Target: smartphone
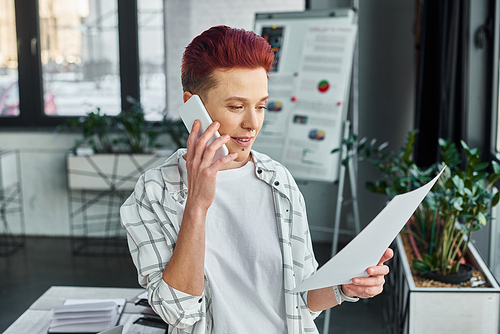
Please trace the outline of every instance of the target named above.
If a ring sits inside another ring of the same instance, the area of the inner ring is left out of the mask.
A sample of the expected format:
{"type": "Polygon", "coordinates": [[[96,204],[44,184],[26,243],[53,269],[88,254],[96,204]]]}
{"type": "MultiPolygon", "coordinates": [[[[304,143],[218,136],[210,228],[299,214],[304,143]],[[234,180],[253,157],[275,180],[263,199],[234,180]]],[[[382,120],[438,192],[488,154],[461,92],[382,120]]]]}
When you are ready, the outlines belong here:
{"type": "MultiPolygon", "coordinates": [[[[191,131],[193,125],[195,120],[198,119],[201,123],[201,127],[198,134],[198,139],[213,122],[205,108],[202,101],[198,95],[193,95],[179,108],[179,114],[189,132],[191,131]]],[[[213,161],[215,161],[229,154],[229,152],[225,144],[217,150],[214,156],[213,161]]],[[[214,140],[220,137],[218,130],[212,137],[209,141],[207,145],[211,144],[214,140]]]]}

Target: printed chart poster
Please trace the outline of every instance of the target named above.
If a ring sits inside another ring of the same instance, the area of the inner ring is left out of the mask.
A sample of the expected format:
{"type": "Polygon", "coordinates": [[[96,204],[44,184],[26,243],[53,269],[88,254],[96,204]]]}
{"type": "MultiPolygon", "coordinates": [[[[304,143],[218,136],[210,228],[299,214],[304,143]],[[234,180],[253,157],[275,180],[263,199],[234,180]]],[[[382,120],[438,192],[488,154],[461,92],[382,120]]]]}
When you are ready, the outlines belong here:
{"type": "Polygon", "coordinates": [[[324,181],[336,181],[338,177],[339,159],[338,154],[331,154],[332,149],[340,147],[343,130],[344,119],[347,112],[348,97],[355,39],[357,26],[353,25],[335,26],[310,25],[307,29],[302,55],[300,59],[296,81],[295,101],[288,121],[282,162],[297,179],[324,181]]]}
{"type": "Polygon", "coordinates": [[[260,131],[254,146],[255,149],[268,155],[278,161],[282,161],[283,150],[289,122],[288,119],[292,112],[293,104],[292,99],[295,89],[296,75],[293,73],[281,73],[271,72],[269,75],[268,87],[269,99],[266,105],[266,113],[263,125],[260,131]]]}

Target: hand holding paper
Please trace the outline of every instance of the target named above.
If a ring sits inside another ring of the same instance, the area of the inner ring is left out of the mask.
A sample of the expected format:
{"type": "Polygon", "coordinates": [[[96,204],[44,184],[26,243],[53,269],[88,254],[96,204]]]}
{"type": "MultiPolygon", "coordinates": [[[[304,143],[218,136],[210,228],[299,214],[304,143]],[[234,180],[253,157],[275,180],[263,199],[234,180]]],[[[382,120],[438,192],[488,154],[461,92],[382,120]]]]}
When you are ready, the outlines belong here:
{"type": "Polygon", "coordinates": [[[413,191],[395,196],[389,203],[353,240],[309,278],[305,280],[294,289],[289,292],[294,293],[338,285],[352,283],[353,277],[368,277],[367,268],[377,265],[383,254],[425,197],[443,172],[444,169],[432,180],[423,186],[413,191]]]}

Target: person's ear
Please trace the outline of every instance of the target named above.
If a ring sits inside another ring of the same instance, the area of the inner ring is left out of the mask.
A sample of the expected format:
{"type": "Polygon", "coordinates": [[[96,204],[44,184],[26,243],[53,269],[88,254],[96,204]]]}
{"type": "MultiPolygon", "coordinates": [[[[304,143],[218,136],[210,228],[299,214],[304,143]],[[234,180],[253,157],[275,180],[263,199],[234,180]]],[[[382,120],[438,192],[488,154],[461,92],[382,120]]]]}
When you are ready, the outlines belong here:
{"type": "Polygon", "coordinates": [[[194,95],[191,92],[187,91],[185,93],[184,91],[183,98],[184,103],[188,100],[189,100],[190,97],[194,95]]]}

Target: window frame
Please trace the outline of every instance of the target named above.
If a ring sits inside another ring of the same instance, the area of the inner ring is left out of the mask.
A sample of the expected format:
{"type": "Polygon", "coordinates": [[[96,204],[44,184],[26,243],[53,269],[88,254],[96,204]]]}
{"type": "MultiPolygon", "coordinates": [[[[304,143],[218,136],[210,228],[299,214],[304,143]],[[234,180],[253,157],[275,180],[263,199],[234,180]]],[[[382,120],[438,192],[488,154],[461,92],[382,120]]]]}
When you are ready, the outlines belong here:
{"type": "MultiPolygon", "coordinates": [[[[45,115],[44,109],[42,67],[41,60],[40,35],[40,24],[38,0],[14,0],[15,12],[18,61],[18,79],[20,116],[0,117],[0,128],[16,127],[21,128],[50,128],[65,123],[71,118],[75,118],[79,116],[53,116],[45,115]]],[[[131,105],[127,98],[131,97],[140,102],[140,78],[138,40],[138,23],[137,0],[117,0],[120,83],[121,110],[128,110],[131,105]]]]}

